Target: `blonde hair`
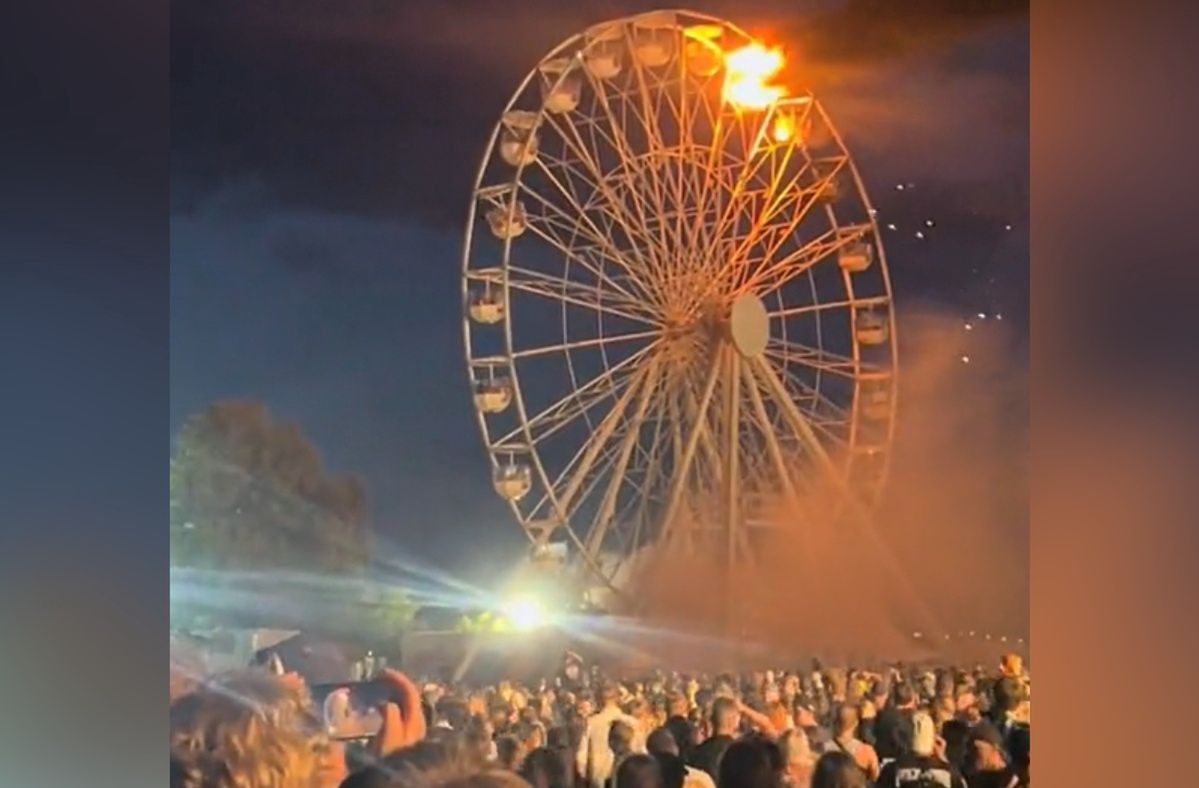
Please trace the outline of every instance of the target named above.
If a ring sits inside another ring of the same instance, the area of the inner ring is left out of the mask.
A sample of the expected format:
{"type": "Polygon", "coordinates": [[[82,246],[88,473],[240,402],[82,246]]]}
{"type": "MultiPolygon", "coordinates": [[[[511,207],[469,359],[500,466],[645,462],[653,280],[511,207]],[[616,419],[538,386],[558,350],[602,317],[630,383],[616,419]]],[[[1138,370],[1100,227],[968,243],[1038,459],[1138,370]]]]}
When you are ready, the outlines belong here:
{"type": "Polygon", "coordinates": [[[317,784],[321,757],[328,745],[304,688],[264,672],[250,671],[223,675],[204,683],[199,689],[175,701],[170,708],[170,751],[172,766],[172,788],[309,788],[317,784]]]}

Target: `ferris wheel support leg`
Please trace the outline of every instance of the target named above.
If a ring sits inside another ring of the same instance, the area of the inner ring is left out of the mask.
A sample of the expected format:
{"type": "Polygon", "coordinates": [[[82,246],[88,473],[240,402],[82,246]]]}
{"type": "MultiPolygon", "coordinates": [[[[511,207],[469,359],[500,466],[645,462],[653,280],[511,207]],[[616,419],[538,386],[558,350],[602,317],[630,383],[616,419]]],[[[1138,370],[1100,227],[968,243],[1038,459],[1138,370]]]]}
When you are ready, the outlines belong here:
{"type": "Polygon", "coordinates": [[[788,508],[785,520],[802,518],[804,508],[787,466],[760,392],[758,383],[748,363],[741,365],[741,372],[744,377],[743,385],[747,388],[752,409],[760,426],[766,448],[778,479],[788,508]]]}
{"type": "Polygon", "coordinates": [[[636,395],[638,386],[644,385],[645,368],[634,373],[635,377],[614,404],[595,433],[591,436],[577,468],[562,495],[552,502],[562,522],[568,522],[570,508],[601,450],[610,438],[621,420],[629,403],[636,395]]]}
{"type": "Polygon", "coordinates": [[[601,505],[592,528],[588,535],[585,548],[589,554],[595,555],[599,552],[605,535],[614,514],[619,491],[625,482],[625,476],[631,456],[641,437],[641,431],[652,395],[657,388],[658,368],[656,362],[652,362],[632,419],[622,441],[619,458],[613,467],[601,505]]]}
{"type": "Polygon", "coordinates": [[[739,361],[737,352],[730,344],[724,344],[726,389],[725,420],[726,435],[725,508],[727,534],[726,555],[731,579],[732,568],[736,565],[739,532],[738,527],[739,509],[738,505],[739,415],[739,388],[740,376],[738,372],[739,361]]]}
{"type": "Polygon", "coordinates": [[[817,461],[821,468],[837,488],[846,498],[848,504],[856,517],[869,517],[854,496],[845,481],[837,471],[836,467],[817,437],[812,427],[795,405],[784,385],[766,360],[760,357],[752,361],[753,368],[769,389],[778,403],[784,417],[817,461]]]}
{"type": "MultiPolygon", "coordinates": [[[[664,530],[663,543],[669,538],[683,493],[687,485],[687,478],[703,430],[698,421],[692,428],[675,472],[667,505],[662,521],[664,530]]],[[[704,388],[698,408],[701,420],[710,405],[719,375],[722,353],[713,353],[704,388]]]]}
{"type": "Polygon", "coordinates": [[[814,455],[842,496],[853,521],[880,552],[887,568],[903,589],[913,607],[927,623],[928,630],[935,637],[946,631],[939,619],[912,584],[889,550],[881,543],[871,514],[853,493],[846,482],[840,475],[810,426],[789,397],[783,384],[764,359],[758,357],[754,366],[759,375],[768,385],[780,403],[784,415],[798,434],[814,455]]]}

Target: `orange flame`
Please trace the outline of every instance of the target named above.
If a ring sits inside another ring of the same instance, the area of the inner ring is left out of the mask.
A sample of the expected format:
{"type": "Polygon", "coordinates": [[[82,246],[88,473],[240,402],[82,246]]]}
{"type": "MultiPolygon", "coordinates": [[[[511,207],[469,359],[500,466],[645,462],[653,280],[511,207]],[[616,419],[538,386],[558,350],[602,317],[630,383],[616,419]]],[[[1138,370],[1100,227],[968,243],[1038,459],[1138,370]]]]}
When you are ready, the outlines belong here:
{"type": "Polygon", "coordinates": [[[785,143],[791,140],[795,135],[796,130],[794,118],[786,114],[781,114],[776,116],[773,123],[772,134],[774,140],[779,143],[785,143]]]}
{"type": "Polygon", "coordinates": [[[726,74],[723,93],[724,100],[740,108],[759,110],[765,109],[784,96],[786,91],[783,87],[766,84],[782,67],[784,60],[780,49],[769,50],[757,42],[725,54],[726,74]]]}

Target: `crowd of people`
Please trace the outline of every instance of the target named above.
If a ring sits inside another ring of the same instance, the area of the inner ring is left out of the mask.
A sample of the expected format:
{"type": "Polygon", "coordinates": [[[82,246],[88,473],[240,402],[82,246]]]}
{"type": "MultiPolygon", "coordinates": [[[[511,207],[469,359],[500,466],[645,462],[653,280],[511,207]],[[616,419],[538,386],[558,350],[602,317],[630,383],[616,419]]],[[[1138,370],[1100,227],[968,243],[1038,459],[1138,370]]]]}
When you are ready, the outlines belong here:
{"type": "Polygon", "coordinates": [[[382,726],[367,740],[339,740],[301,677],[260,667],[196,681],[190,687],[174,687],[170,715],[171,788],[869,788],[1016,788],[1030,785],[1030,682],[1019,657],[1009,654],[996,668],[916,668],[897,665],[878,670],[822,667],[708,676],[658,672],[638,678],[608,676],[568,658],[559,676],[530,685],[504,681],[484,688],[413,680],[398,671],[383,670],[374,681],[385,691],[377,710],[382,726]]]}

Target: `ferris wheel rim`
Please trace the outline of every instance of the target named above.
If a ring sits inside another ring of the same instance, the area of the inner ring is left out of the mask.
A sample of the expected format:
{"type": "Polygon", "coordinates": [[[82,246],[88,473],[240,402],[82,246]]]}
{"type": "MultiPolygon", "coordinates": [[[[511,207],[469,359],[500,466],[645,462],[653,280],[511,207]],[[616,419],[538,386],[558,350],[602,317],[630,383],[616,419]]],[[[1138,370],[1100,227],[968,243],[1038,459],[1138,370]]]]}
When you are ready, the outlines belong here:
{"type": "MultiPolygon", "coordinates": [[[[640,14],[603,22],[565,39],[541,59],[529,72],[508,101],[494,126],[472,188],[462,260],[462,292],[464,307],[469,297],[472,249],[481,203],[479,196],[489,164],[502,129],[504,116],[512,110],[537,76],[541,65],[586,40],[587,32],[597,27],[627,24],[648,14],[640,14]]],[[[890,363],[887,373],[890,378],[891,401],[886,444],[891,445],[895,424],[895,379],[898,373],[894,302],[884,248],[869,196],[854,160],[821,103],[814,102],[846,158],[846,165],[852,177],[855,193],[869,211],[869,221],[876,244],[884,290],[882,297],[890,307],[887,311],[890,363]]],[[[529,428],[529,413],[525,406],[512,329],[511,290],[504,286],[504,369],[511,384],[514,404],[531,447],[533,443],[529,428]]],[[[710,15],[684,10],[672,10],[676,17],[675,29],[679,29],[678,16],[717,23],[747,41],[754,40],[748,33],[729,21],[710,15]]],[[[527,455],[541,484],[552,501],[554,493],[554,483],[538,452],[532,447],[527,455]]],[[[494,447],[485,414],[476,408],[476,416],[493,469],[499,468],[502,452],[494,447]]],[[[470,376],[474,381],[473,365],[476,358],[473,351],[471,320],[464,316],[464,338],[470,376]]],[[[535,541],[531,529],[531,516],[526,518],[517,501],[508,500],[509,507],[531,541],[535,541]]],[[[567,524],[566,535],[593,569],[597,568],[575,529],[567,524]]],[[[501,265],[505,283],[511,264],[511,251],[514,238],[503,239],[501,265]]],[[[512,190],[518,190],[526,164],[522,162],[516,166],[510,182],[512,190]]],[[[852,340],[854,362],[860,361],[860,346],[855,336],[852,340]]],[[[543,104],[536,110],[538,127],[543,121],[547,107],[543,104]]],[[[855,395],[850,407],[856,409],[860,382],[855,382],[855,395]]],[[[850,289],[849,309],[857,305],[850,289]]],[[[885,451],[885,462],[890,462],[890,451],[885,451]]],[[[582,58],[580,49],[573,57],[582,58]]],[[[510,211],[516,211],[514,199],[510,211]]]]}

